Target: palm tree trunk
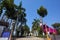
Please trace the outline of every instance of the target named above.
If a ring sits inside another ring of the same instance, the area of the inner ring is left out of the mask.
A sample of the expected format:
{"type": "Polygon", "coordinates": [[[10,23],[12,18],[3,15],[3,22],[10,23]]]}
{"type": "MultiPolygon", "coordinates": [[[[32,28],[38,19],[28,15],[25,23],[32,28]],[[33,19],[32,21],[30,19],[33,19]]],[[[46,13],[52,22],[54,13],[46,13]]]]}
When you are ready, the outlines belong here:
{"type": "Polygon", "coordinates": [[[23,23],[22,21],[20,26],[21,28],[21,38],[23,36],[24,32],[22,25],[23,23]]]}
{"type": "MultiPolygon", "coordinates": [[[[43,30],[43,19],[40,15],[40,22],[42,25],[42,32],[43,30]]],[[[44,33],[44,32],[43,31],[43,33],[44,33]]]]}
{"type": "Polygon", "coordinates": [[[9,40],[12,40],[12,36],[13,30],[11,30],[11,32],[9,40]]]}
{"type": "Polygon", "coordinates": [[[4,17],[4,13],[3,16],[2,15],[1,19],[2,21],[4,17]]]}
{"type": "Polygon", "coordinates": [[[45,40],[44,36],[45,34],[44,35],[43,23],[43,17],[40,16],[41,20],[40,18],[40,22],[42,23],[42,32],[44,40],[45,40]]]}
{"type": "Polygon", "coordinates": [[[15,22],[13,22],[13,27],[12,27],[10,36],[9,40],[12,40],[12,34],[14,30],[15,26],[15,22]]]}
{"type": "Polygon", "coordinates": [[[21,37],[22,35],[22,21],[20,26],[21,28],[21,37]]]}
{"type": "Polygon", "coordinates": [[[11,22],[9,26],[10,31],[12,28],[12,19],[11,22]]]}
{"type": "Polygon", "coordinates": [[[16,29],[18,22],[18,14],[17,17],[17,21],[16,19],[15,29],[16,29]]]}
{"type": "Polygon", "coordinates": [[[5,9],[1,15],[1,20],[2,20],[5,14],[5,9]]]}

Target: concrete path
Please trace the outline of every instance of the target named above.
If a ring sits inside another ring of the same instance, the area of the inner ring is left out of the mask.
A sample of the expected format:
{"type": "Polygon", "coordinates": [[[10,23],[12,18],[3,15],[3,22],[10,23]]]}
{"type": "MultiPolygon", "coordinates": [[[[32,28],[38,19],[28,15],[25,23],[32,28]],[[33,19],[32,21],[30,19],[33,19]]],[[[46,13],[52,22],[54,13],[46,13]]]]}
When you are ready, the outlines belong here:
{"type": "Polygon", "coordinates": [[[0,40],[8,40],[8,38],[0,38],[0,40]]]}
{"type": "Polygon", "coordinates": [[[15,40],[46,40],[46,39],[35,37],[31,37],[27,38],[28,37],[24,38],[18,38],[15,40]]]}

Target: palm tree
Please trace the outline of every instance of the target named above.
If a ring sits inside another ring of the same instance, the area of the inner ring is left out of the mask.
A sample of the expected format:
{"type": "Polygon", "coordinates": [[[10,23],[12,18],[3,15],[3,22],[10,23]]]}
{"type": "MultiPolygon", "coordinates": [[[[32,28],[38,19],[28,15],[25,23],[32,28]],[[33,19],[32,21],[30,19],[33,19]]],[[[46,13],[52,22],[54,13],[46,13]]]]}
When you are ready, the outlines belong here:
{"type": "Polygon", "coordinates": [[[20,30],[21,28],[21,37],[23,35],[22,30],[22,25],[26,23],[26,21],[27,21],[25,17],[26,17],[25,8],[22,7],[22,2],[21,0],[19,7],[18,5],[18,9],[17,9],[19,14],[18,15],[18,20],[21,24],[19,28],[20,30]]]}
{"type": "Polygon", "coordinates": [[[23,36],[26,36],[26,34],[29,34],[30,30],[27,24],[23,26],[24,33],[25,35],[23,36]]]}
{"type": "MultiPolygon", "coordinates": [[[[3,0],[2,3],[4,9],[5,7],[6,12],[5,10],[5,14],[8,18],[16,20],[17,18],[16,7],[15,3],[14,5],[14,0],[3,0]]],[[[12,31],[11,32],[10,38],[11,36],[13,31],[12,31]]],[[[13,26],[12,30],[15,29],[14,28],[13,26]]]]}
{"type": "Polygon", "coordinates": [[[32,28],[32,32],[37,36],[39,35],[35,34],[36,32],[39,33],[38,29],[39,30],[40,29],[39,22],[40,22],[39,19],[34,19],[34,22],[31,24],[33,24],[32,28]]]}
{"type": "Polygon", "coordinates": [[[16,21],[17,16],[16,5],[14,4],[14,0],[13,1],[9,0],[11,1],[6,1],[8,3],[5,3],[5,1],[3,3],[6,9],[6,13],[7,17],[11,19],[15,19],[16,21]],[[7,6],[6,7],[6,5],[7,5],[7,6]]]}
{"type": "Polygon", "coordinates": [[[33,20],[35,21],[31,24],[33,24],[32,28],[36,30],[39,24],[38,22],[40,21],[36,19],[33,20]]]}
{"type": "Polygon", "coordinates": [[[39,16],[44,17],[47,15],[47,9],[45,9],[42,5],[37,11],[37,14],[38,12],[39,16]]]}
{"type": "Polygon", "coordinates": [[[5,16],[6,14],[7,18],[9,18],[13,20],[15,20],[21,22],[21,25],[26,22],[26,18],[24,17],[26,17],[25,10],[26,9],[22,8],[22,3],[21,1],[19,6],[17,6],[14,4],[14,0],[3,0],[1,4],[3,5],[0,5],[0,15],[2,12],[3,7],[6,11],[5,12],[5,16]]]}
{"type": "MultiPolygon", "coordinates": [[[[42,6],[38,9],[37,10],[37,14],[40,16],[42,21],[42,26],[43,24],[43,19],[41,18],[45,18],[43,17],[47,16],[47,9],[42,6]]],[[[40,20],[40,22],[41,22],[41,21],[40,20]]],[[[42,28],[42,30],[43,30],[43,29],[42,28]]]]}
{"type": "Polygon", "coordinates": [[[2,2],[0,2],[0,16],[3,10],[3,8],[6,12],[3,14],[5,15],[9,18],[12,19],[16,19],[16,15],[17,17],[16,13],[17,15],[16,10],[17,6],[14,4],[14,0],[2,0],[2,2]]]}
{"type": "MultiPolygon", "coordinates": [[[[5,11],[6,9],[5,14],[8,18],[16,20],[17,18],[17,9],[16,11],[17,7],[14,3],[14,0],[3,0],[0,4],[1,4],[0,7],[0,13],[1,15],[3,8],[5,11]]],[[[14,29],[14,26],[11,31],[11,33],[10,38],[14,29]]]]}

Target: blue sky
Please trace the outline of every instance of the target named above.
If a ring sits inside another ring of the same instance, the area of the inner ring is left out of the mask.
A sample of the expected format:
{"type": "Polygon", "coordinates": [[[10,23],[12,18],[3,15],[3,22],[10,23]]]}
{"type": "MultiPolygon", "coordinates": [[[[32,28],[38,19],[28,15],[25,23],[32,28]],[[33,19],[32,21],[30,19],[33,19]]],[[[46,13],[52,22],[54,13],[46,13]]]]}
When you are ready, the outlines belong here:
{"type": "MultiPolygon", "coordinates": [[[[44,23],[45,23],[49,26],[51,27],[51,23],[52,24],[56,22],[60,22],[60,0],[22,0],[22,4],[24,5],[22,5],[26,10],[26,15],[27,13],[26,19],[27,17],[27,24],[30,28],[31,30],[33,20],[37,17],[39,20],[40,18],[40,17],[37,13],[37,9],[42,5],[43,6],[47,9],[48,13],[48,15],[47,16],[43,18],[44,23]]],[[[18,5],[19,5],[19,4],[21,0],[15,0],[15,4],[18,5]]]]}

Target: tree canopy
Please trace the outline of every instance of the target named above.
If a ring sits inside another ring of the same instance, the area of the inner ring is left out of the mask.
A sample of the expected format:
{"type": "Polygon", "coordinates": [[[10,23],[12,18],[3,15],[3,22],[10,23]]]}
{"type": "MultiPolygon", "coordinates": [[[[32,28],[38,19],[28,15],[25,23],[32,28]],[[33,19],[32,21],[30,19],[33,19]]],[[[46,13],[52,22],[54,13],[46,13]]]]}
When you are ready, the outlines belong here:
{"type": "Polygon", "coordinates": [[[52,24],[53,27],[56,28],[60,28],[60,23],[56,23],[52,24]]]}
{"type": "Polygon", "coordinates": [[[39,16],[44,17],[47,15],[47,9],[42,6],[38,9],[37,10],[37,14],[38,12],[39,16]]]}
{"type": "Polygon", "coordinates": [[[57,30],[58,34],[60,34],[60,23],[55,23],[51,25],[57,30]]]}
{"type": "Polygon", "coordinates": [[[38,19],[34,19],[33,23],[31,24],[33,24],[32,27],[32,32],[37,31],[38,32],[38,36],[41,36],[42,34],[42,28],[40,26],[40,20],[38,19]]]}

